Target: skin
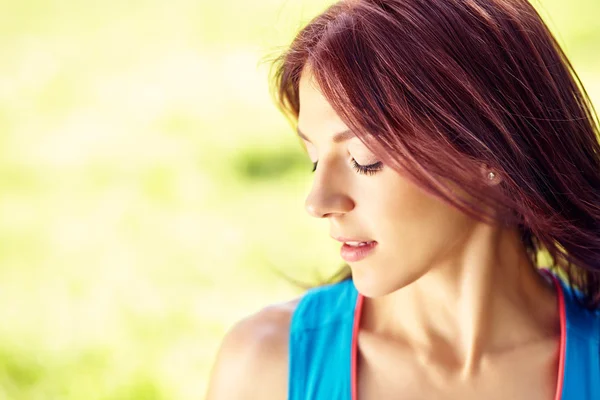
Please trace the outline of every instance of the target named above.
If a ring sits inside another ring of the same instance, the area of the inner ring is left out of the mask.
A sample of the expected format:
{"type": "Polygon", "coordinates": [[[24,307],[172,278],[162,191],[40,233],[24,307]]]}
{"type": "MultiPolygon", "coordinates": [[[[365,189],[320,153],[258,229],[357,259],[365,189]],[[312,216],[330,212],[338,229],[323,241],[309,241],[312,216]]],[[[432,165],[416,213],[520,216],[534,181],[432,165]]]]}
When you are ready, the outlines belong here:
{"type": "MultiPolygon", "coordinates": [[[[298,128],[308,140],[304,140],[310,159],[318,162],[312,188],[306,199],[306,210],[312,217],[329,219],[330,235],[378,241],[375,249],[363,260],[350,263],[356,287],[365,297],[359,335],[358,384],[360,399],[397,399],[400,392],[403,399],[553,399],[557,384],[560,326],[556,294],[553,284],[534,269],[515,230],[503,229],[474,220],[426,193],[387,165],[373,175],[358,174],[352,166],[351,159],[362,165],[375,164],[378,160],[356,136],[339,143],[332,141],[335,134],[349,130],[324,97],[306,68],[300,80],[300,110],[298,128]]],[[[208,400],[243,399],[285,399],[287,394],[288,340],[290,318],[299,299],[287,303],[270,306],[239,322],[227,333],[220,348],[209,386],[208,400]]],[[[487,171],[481,166],[482,179],[486,179],[487,171]]],[[[502,181],[497,177],[490,185],[502,181]]]]}

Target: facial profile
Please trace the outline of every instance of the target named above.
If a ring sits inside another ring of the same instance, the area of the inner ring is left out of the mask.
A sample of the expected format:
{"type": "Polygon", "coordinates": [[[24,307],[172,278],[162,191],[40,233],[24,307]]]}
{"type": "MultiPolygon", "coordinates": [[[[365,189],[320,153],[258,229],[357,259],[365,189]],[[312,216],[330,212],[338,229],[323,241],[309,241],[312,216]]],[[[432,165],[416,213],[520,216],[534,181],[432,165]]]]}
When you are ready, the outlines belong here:
{"type": "Polygon", "coordinates": [[[335,135],[350,130],[324,96],[312,76],[310,70],[306,69],[301,76],[299,83],[299,95],[300,109],[298,120],[298,131],[307,138],[303,141],[311,161],[316,164],[312,187],[306,198],[305,205],[307,212],[313,217],[330,219],[330,236],[367,241],[376,241],[376,245],[364,259],[348,263],[352,270],[354,282],[360,292],[367,296],[376,297],[395,291],[424,275],[439,260],[448,260],[448,256],[463,245],[478,223],[466,215],[424,191],[393,169],[386,166],[355,136],[337,143],[333,139],[335,135]],[[355,163],[362,166],[380,165],[368,173],[362,172],[356,168],[355,163]]]}

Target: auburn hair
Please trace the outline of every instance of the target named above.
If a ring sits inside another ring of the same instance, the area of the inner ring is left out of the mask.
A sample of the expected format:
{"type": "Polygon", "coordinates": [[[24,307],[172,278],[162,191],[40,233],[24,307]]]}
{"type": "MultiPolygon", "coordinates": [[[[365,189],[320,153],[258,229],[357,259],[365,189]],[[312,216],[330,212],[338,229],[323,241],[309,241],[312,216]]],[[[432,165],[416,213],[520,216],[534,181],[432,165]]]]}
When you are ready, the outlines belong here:
{"type": "MultiPolygon", "coordinates": [[[[547,254],[552,268],[565,276],[569,285],[578,289],[580,302],[590,309],[600,308],[600,152],[598,116],[571,63],[534,7],[525,0],[342,0],[332,5],[302,28],[289,47],[274,60],[271,78],[273,94],[280,109],[295,125],[300,109],[298,88],[301,74],[309,69],[323,94],[341,118],[370,150],[389,166],[402,173],[426,191],[479,220],[519,229],[522,243],[536,266],[540,251],[547,254]],[[480,165],[485,165],[503,178],[499,185],[491,186],[482,178],[480,165]]],[[[344,272],[336,280],[350,278],[347,266],[344,272]]]]}

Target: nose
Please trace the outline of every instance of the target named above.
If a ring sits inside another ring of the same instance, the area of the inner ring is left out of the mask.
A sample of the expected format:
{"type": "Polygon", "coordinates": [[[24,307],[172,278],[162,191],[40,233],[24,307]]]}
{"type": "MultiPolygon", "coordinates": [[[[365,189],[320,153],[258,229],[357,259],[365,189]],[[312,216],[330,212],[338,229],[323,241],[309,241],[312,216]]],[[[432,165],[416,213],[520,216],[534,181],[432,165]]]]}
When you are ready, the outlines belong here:
{"type": "Polygon", "coordinates": [[[323,163],[319,162],[311,190],[305,201],[305,208],[309,215],[318,218],[323,218],[333,214],[340,214],[349,212],[354,208],[355,204],[348,192],[348,185],[341,175],[341,171],[336,174],[332,168],[328,170],[323,159],[323,163]]]}

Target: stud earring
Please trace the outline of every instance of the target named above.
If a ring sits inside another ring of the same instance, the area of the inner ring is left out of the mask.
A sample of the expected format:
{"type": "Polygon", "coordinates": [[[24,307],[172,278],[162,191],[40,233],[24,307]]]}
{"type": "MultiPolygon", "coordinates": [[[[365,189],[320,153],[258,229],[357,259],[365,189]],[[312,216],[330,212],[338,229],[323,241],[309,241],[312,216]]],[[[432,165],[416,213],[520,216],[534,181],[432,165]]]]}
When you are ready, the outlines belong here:
{"type": "Polygon", "coordinates": [[[494,172],[490,171],[487,176],[489,180],[493,180],[495,178],[496,174],[494,172]]]}

